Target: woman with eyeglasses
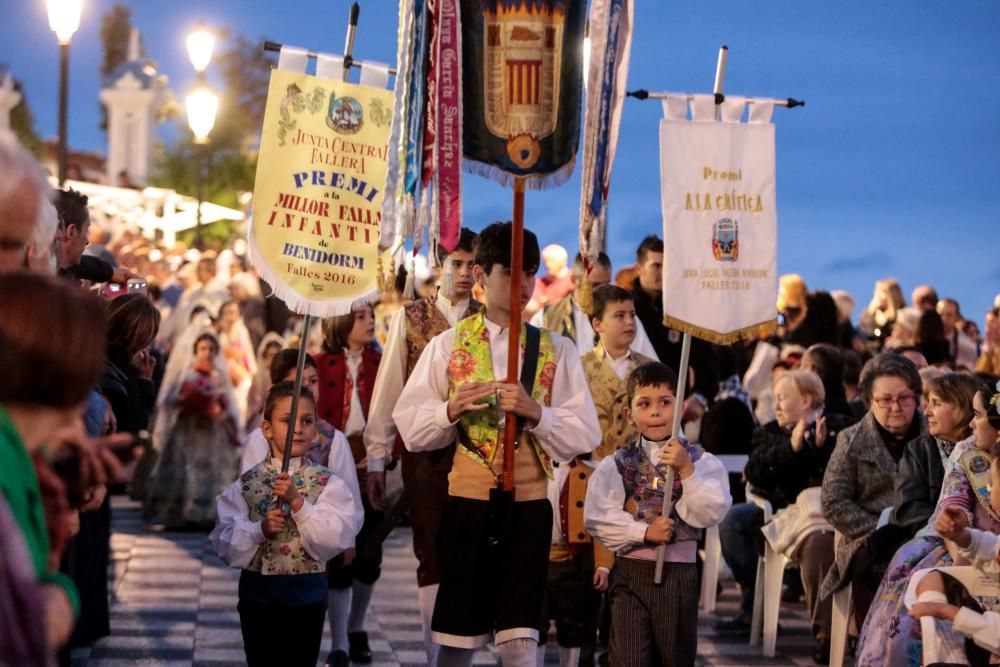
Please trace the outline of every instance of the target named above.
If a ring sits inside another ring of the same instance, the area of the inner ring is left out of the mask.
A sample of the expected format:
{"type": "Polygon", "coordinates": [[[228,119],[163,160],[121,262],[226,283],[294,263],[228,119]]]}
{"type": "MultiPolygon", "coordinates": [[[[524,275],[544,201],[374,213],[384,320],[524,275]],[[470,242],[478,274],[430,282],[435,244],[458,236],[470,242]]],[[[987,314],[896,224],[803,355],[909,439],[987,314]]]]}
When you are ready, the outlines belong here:
{"type": "Polygon", "coordinates": [[[821,587],[821,599],[852,583],[853,612],[859,628],[862,624],[887,565],[900,541],[900,527],[892,524],[876,529],[881,512],[894,504],[894,481],[897,468],[908,443],[923,433],[924,421],[917,411],[922,388],[920,375],[911,361],[897,354],[883,353],[873,358],[862,371],[859,388],[869,407],[867,414],[856,424],[840,432],[824,475],[821,495],[824,516],[842,537],[836,548],[835,561],[821,587]]]}
{"type": "Polygon", "coordinates": [[[928,433],[919,437],[908,445],[897,474],[893,524],[905,529],[906,542],[899,547],[887,569],[860,634],[857,654],[857,665],[919,665],[919,658],[914,664],[912,646],[919,633],[919,622],[909,617],[903,601],[910,574],[921,569],[955,564],[952,558],[955,549],[947,544],[934,528],[942,501],[959,493],[957,489],[970,487],[962,461],[976,455],[977,445],[973,435],[974,397],[983,383],[973,376],[959,373],[947,373],[925,382],[927,405],[924,411],[928,422],[928,433]]]}

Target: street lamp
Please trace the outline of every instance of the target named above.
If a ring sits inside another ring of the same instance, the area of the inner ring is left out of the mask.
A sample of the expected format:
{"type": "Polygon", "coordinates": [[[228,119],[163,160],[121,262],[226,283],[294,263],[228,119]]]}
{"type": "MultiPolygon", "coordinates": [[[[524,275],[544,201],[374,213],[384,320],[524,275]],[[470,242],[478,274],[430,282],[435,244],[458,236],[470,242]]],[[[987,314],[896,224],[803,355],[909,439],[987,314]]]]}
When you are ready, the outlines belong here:
{"type": "Polygon", "coordinates": [[[197,168],[197,202],[195,236],[195,244],[200,250],[202,246],[201,213],[205,172],[204,156],[205,148],[209,141],[209,136],[214,126],[220,98],[208,86],[204,72],[211,60],[215,39],[214,34],[200,26],[187,37],[187,47],[189,58],[198,76],[198,85],[186,98],[186,108],[189,126],[194,136],[198,161],[197,168]]]}
{"type": "Polygon", "coordinates": [[[73,35],[79,26],[83,0],[48,0],[47,5],[50,27],[56,34],[60,48],[59,116],[58,171],[58,181],[61,188],[66,178],[67,166],[67,117],[68,95],[69,45],[73,35]]]}

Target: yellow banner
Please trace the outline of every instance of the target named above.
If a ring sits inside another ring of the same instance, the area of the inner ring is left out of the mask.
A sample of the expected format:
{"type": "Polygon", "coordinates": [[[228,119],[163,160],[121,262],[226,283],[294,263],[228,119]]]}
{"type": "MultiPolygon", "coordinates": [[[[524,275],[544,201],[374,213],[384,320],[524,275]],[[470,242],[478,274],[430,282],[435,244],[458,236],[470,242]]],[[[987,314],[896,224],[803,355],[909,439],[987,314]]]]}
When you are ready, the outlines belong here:
{"type": "Polygon", "coordinates": [[[393,100],[393,92],[276,69],[271,75],[254,191],[254,207],[249,235],[250,257],[261,276],[292,311],[324,318],[349,312],[355,302],[376,296],[376,264],[393,100]]]}

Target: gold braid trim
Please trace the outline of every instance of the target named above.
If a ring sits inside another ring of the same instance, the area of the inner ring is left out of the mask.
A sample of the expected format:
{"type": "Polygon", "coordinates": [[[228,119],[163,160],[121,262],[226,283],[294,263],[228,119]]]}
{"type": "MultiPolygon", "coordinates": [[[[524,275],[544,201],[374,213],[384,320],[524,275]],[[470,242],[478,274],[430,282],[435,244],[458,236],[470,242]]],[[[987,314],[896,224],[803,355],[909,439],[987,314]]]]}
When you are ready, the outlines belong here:
{"type": "Polygon", "coordinates": [[[591,283],[589,279],[589,274],[585,272],[578,290],[576,296],[577,303],[580,308],[589,318],[593,309],[593,291],[591,283]]]}
{"type": "Polygon", "coordinates": [[[665,326],[691,335],[718,345],[728,345],[738,341],[768,335],[777,329],[777,318],[729,332],[722,333],[711,330],[665,315],[663,322],[665,326]]]}

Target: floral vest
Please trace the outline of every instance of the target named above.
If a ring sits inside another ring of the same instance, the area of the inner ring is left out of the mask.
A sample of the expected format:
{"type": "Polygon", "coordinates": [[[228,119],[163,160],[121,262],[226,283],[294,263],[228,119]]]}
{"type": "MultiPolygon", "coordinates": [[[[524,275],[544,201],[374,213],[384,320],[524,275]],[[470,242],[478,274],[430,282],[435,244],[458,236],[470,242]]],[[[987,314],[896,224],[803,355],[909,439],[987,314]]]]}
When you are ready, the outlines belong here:
{"type": "MultiPolygon", "coordinates": [[[[294,519],[289,517],[284,531],[275,538],[265,540],[259,547],[247,569],[266,575],[286,575],[319,573],[326,572],[326,563],[312,558],[306,551],[294,519]]],[[[240,480],[243,496],[249,508],[249,521],[256,522],[262,520],[268,511],[276,506],[273,491],[279,470],[270,457],[242,474],[240,480]]],[[[307,502],[315,503],[327,484],[332,474],[330,470],[307,459],[306,463],[291,475],[299,492],[307,502]]]]}
{"type": "MultiPolygon", "coordinates": [[[[483,311],[460,321],[455,326],[456,334],[448,365],[449,399],[454,396],[459,386],[469,382],[495,382],[489,336],[483,311]]],[[[478,454],[470,451],[465,446],[459,446],[458,450],[478,463],[496,472],[491,464],[500,448],[497,441],[499,418],[495,395],[485,399],[491,407],[480,411],[464,413],[459,422],[478,454]]],[[[551,335],[544,328],[540,333],[538,360],[531,397],[542,406],[549,406],[556,365],[551,335]]],[[[527,434],[548,478],[553,478],[551,459],[534,438],[527,434]]],[[[527,328],[522,324],[520,338],[521,353],[523,358],[527,328]]]]}
{"type": "MultiPolygon", "coordinates": [[[[667,466],[660,464],[654,466],[638,440],[618,450],[614,455],[616,466],[622,478],[626,497],[623,509],[633,515],[636,520],[650,525],[662,512],[665,477],[667,466]]],[[[671,516],[675,523],[672,537],[669,543],[700,539],[703,531],[689,525],[680,518],[676,509],[676,504],[682,494],[682,481],[675,473],[672,494],[674,507],[671,516]]],[[[699,460],[703,451],[700,446],[684,443],[692,462],[699,460]]]]}
{"type": "MultiPolygon", "coordinates": [[[[434,301],[430,299],[420,299],[407,304],[404,308],[405,312],[406,332],[405,336],[407,353],[406,378],[410,377],[422,352],[432,338],[451,328],[450,323],[437,307],[434,301]]],[[[467,318],[481,311],[483,306],[477,301],[470,299],[469,305],[462,318],[467,318]]]]}

